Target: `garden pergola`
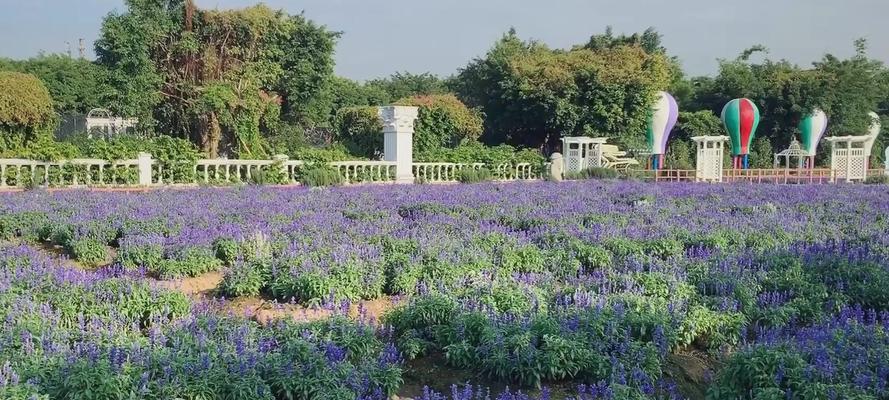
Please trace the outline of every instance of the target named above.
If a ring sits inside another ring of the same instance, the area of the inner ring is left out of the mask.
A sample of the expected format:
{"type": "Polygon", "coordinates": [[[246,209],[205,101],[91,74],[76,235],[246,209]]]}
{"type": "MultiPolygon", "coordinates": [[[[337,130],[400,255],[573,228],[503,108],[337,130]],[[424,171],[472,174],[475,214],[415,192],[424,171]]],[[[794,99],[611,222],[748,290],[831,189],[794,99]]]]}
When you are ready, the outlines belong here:
{"type": "Polygon", "coordinates": [[[803,150],[800,143],[794,137],[788,148],[774,155],[774,168],[778,169],[782,163],[781,160],[783,158],[783,163],[785,170],[791,169],[791,162],[794,161],[797,169],[803,169],[805,166],[805,162],[810,155],[807,151],[803,150]]]}

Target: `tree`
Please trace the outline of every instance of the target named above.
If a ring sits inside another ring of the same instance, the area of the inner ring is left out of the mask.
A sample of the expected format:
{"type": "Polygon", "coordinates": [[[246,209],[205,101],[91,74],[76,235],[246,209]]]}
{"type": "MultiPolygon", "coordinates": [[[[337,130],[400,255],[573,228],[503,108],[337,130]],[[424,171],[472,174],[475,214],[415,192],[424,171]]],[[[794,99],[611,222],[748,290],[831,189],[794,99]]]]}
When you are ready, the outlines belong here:
{"type": "Polygon", "coordinates": [[[53,120],[53,106],[52,99],[45,85],[35,75],[6,71],[0,71],[0,128],[9,131],[24,131],[33,132],[45,127],[53,120]]]}
{"type": "Polygon", "coordinates": [[[253,157],[265,154],[262,132],[284,119],[294,123],[310,125],[318,118],[310,113],[317,108],[314,104],[332,76],[332,51],[337,34],[313,23],[301,15],[291,15],[260,5],[238,10],[200,10],[189,0],[127,0],[127,13],[107,15],[96,48],[100,63],[109,69],[109,80],[118,90],[114,107],[128,115],[137,115],[160,131],[190,138],[213,158],[223,149],[242,156],[253,157]]]}
{"type": "Polygon", "coordinates": [[[388,94],[390,100],[402,99],[415,96],[441,94],[447,93],[448,89],[445,81],[430,73],[414,74],[407,72],[398,72],[386,78],[372,80],[367,83],[367,87],[383,91],[388,94]]]}
{"type": "Polygon", "coordinates": [[[665,164],[668,169],[690,170],[695,168],[694,160],[695,154],[694,145],[687,139],[675,138],[670,140],[666,155],[665,156],[665,164]]]}
{"type": "Polygon", "coordinates": [[[579,135],[602,135],[612,137],[617,143],[638,148],[644,141],[644,131],[656,92],[667,88],[672,79],[669,59],[662,53],[649,53],[638,43],[627,44],[601,45],[596,40],[594,45],[566,50],[553,50],[537,42],[525,42],[519,39],[514,31],[509,31],[488,53],[484,58],[476,59],[460,72],[455,85],[462,100],[472,107],[478,107],[486,117],[484,140],[489,143],[508,143],[521,146],[552,148],[559,137],[579,135]]]}
{"type": "MultiPolygon", "coordinates": [[[[413,137],[413,149],[418,156],[444,148],[454,148],[463,143],[472,143],[477,141],[483,130],[483,120],[477,112],[467,107],[452,94],[415,96],[396,101],[395,105],[414,106],[420,108],[413,137]]],[[[382,122],[378,116],[376,107],[349,107],[339,110],[337,116],[337,137],[353,154],[370,158],[382,154],[383,144],[382,122]]]]}
{"type": "Polygon", "coordinates": [[[680,112],[678,118],[676,129],[670,139],[689,139],[696,136],[712,136],[724,134],[724,128],[721,120],[711,111],[705,110],[706,111],[688,112],[680,112]]]}
{"type": "Polygon", "coordinates": [[[348,107],[340,109],[336,115],[338,129],[336,139],[345,146],[350,153],[360,157],[369,158],[375,158],[383,152],[383,143],[382,120],[378,117],[377,107],[364,107],[348,107]]]}
{"type": "Polygon", "coordinates": [[[753,142],[750,151],[750,155],[749,164],[751,168],[767,169],[773,167],[774,161],[774,150],[768,137],[758,137],[753,142]]]}
{"type": "Polygon", "coordinates": [[[767,51],[761,46],[754,46],[744,52],[735,60],[721,60],[719,74],[713,78],[695,78],[679,86],[691,87],[693,98],[680,100],[684,110],[698,111],[704,110],[718,115],[725,104],[735,98],[748,97],[760,108],[761,122],[757,137],[769,139],[771,147],[785,148],[794,136],[799,134],[797,127],[801,119],[815,108],[823,109],[830,118],[827,135],[862,134],[869,123],[867,112],[881,110],[880,104],[887,98],[886,94],[889,90],[889,74],[881,63],[867,57],[866,43],[860,40],[856,42],[856,55],[843,61],[829,54],[806,70],[787,61],[772,61],[767,58],[759,62],[751,62],[753,54],[767,51]]]}
{"type": "Polygon", "coordinates": [[[379,106],[389,104],[390,100],[389,94],[379,87],[359,83],[350,79],[339,77],[331,77],[317,99],[312,104],[312,111],[308,113],[313,115],[313,125],[318,128],[333,129],[337,127],[337,116],[339,111],[346,108],[369,106],[379,106]]]}
{"type": "Polygon", "coordinates": [[[46,136],[54,116],[52,99],[45,85],[34,75],[5,71],[0,71],[0,152],[5,152],[11,149],[18,149],[37,139],[41,136],[46,136]]]}
{"type": "Polygon", "coordinates": [[[105,99],[110,96],[112,89],[106,83],[104,68],[92,62],[82,59],[76,59],[66,55],[51,54],[20,61],[6,60],[0,61],[0,70],[16,71],[35,75],[44,83],[53,99],[55,111],[60,114],[75,113],[85,114],[91,109],[105,107],[105,99]]]}
{"type": "Polygon", "coordinates": [[[452,94],[415,96],[397,101],[397,105],[415,106],[419,108],[418,118],[415,124],[414,142],[414,150],[419,153],[440,148],[453,148],[465,141],[477,141],[483,131],[483,121],[480,115],[475,111],[470,109],[452,94]]]}

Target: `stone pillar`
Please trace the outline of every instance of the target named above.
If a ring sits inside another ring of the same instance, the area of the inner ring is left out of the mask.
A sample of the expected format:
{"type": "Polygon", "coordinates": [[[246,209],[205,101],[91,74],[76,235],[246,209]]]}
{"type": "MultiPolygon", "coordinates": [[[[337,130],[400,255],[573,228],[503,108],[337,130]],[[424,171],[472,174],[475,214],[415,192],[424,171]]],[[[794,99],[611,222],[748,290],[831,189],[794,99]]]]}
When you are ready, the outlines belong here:
{"type": "Polygon", "coordinates": [[[414,183],[413,167],[412,140],[414,129],[414,122],[418,115],[418,108],[407,106],[388,106],[380,107],[378,113],[383,123],[384,143],[384,161],[396,162],[395,175],[395,183],[414,183]]]}
{"type": "Polygon", "coordinates": [[[140,152],[137,159],[139,174],[139,186],[150,186],[152,183],[152,168],[153,162],[151,154],[142,152],[140,152]]]}
{"type": "Polygon", "coordinates": [[[559,182],[563,180],[564,174],[564,161],[563,157],[561,153],[556,152],[552,154],[550,158],[549,177],[551,181],[559,182]]]}

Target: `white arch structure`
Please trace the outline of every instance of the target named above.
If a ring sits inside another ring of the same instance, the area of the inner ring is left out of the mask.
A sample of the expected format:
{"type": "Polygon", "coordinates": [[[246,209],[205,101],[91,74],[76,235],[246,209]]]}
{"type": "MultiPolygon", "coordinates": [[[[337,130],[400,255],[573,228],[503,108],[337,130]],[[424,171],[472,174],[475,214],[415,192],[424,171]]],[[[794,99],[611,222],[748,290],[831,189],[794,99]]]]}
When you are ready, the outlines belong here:
{"type": "Polygon", "coordinates": [[[123,118],[115,117],[109,110],[101,108],[97,108],[89,111],[86,118],[86,129],[90,138],[95,130],[100,131],[105,137],[109,137],[115,134],[124,132],[128,129],[137,127],[139,120],[136,118],[123,118]]]}

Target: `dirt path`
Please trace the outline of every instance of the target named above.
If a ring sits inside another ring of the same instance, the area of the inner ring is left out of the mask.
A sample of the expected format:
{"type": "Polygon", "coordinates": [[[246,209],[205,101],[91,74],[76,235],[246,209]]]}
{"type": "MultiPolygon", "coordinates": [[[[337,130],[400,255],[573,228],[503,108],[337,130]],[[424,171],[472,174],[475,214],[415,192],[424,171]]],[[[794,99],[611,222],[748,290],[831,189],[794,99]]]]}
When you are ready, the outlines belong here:
{"type": "Polygon", "coordinates": [[[223,276],[221,272],[214,271],[195,277],[164,281],[151,278],[146,278],[156,283],[157,286],[168,290],[177,291],[193,297],[203,297],[208,298],[212,297],[214,289],[222,282],[223,276]]]}
{"type": "MultiPolygon", "coordinates": [[[[172,280],[160,280],[150,277],[144,278],[159,288],[180,292],[197,301],[213,301],[220,312],[232,315],[245,316],[264,325],[283,319],[288,319],[301,322],[309,322],[324,319],[342,312],[320,307],[310,307],[294,304],[282,303],[259,297],[243,297],[232,299],[218,298],[214,292],[223,279],[222,272],[214,271],[195,277],[172,280]]],[[[379,320],[385,312],[393,308],[398,302],[394,297],[385,297],[377,299],[364,301],[349,305],[348,316],[355,319],[364,318],[374,321],[379,320]]],[[[70,258],[62,247],[48,243],[27,243],[69,267],[88,270],[95,269],[70,258]]],[[[100,267],[110,265],[116,257],[116,249],[108,248],[109,257],[100,267]]]]}

